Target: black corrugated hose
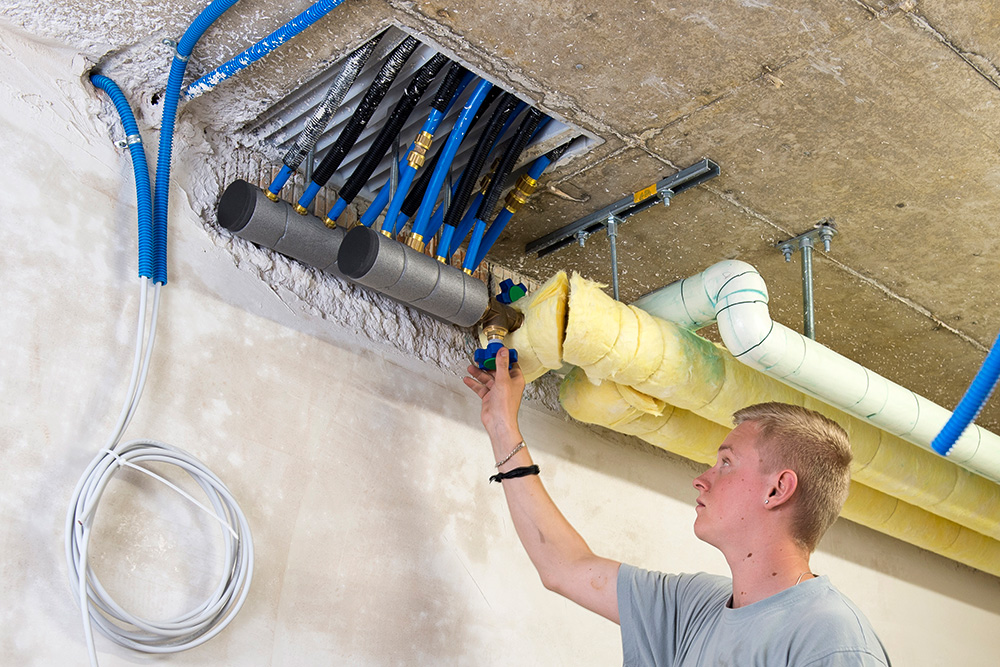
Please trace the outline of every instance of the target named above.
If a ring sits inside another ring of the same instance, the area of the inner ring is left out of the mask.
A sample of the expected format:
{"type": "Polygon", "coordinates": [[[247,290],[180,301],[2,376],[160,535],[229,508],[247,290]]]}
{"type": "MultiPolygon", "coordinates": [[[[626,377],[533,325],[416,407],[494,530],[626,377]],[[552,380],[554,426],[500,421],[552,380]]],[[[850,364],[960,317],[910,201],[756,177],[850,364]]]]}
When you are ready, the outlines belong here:
{"type": "Polygon", "coordinates": [[[368,151],[339,192],[339,198],[349,205],[367,182],[387,151],[399,134],[422,95],[444,65],[449,60],[443,54],[436,54],[419,69],[407,86],[403,94],[368,151]]]}
{"type": "Polygon", "coordinates": [[[457,90],[459,85],[467,71],[460,63],[454,62],[447,72],[443,81],[436,92],[435,97],[431,105],[433,109],[443,113],[457,90]]]}
{"type": "Polygon", "coordinates": [[[510,115],[518,104],[518,99],[511,93],[505,91],[477,142],[462,174],[456,192],[444,217],[444,224],[457,227],[468,204],[473,190],[494,144],[498,138],[500,132],[510,115]]]}
{"type": "Polygon", "coordinates": [[[513,140],[509,143],[501,158],[477,212],[476,219],[486,222],[490,221],[490,215],[494,209],[508,177],[524,149],[527,145],[544,113],[532,106],[518,128],[513,140]]]}
{"type": "MultiPolygon", "coordinates": [[[[437,151],[428,161],[423,168],[423,172],[407,195],[401,207],[401,214],[407,217],[412,217],[419,207],[431,177],[434,171],[443,142],[437,146],[437,151]]],[[[493,102],[503,91],[499,86],[493,86],[488,93],[483,103],[477,111],[470,124],[468,134],[476,125],[493,102]]]]}
{"type": "Polygon", "coordinates": [[[392,83],[405,63],[420,43],[414,38],[409,36],[392,51],[373,81],[371,86],[342,132],[313,174],[312,182],[322,187],[336,171],[366,126],[372,115],[388,91],[392,83]]]}

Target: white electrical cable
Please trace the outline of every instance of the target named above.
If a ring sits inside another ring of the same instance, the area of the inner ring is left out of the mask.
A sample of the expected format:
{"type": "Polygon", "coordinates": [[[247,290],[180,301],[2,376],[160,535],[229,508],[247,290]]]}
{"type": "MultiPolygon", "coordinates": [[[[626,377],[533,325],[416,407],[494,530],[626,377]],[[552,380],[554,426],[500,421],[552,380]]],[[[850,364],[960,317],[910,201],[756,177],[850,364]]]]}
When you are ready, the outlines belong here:
{"type": "Polygon", "coordinates": [[[249,524],[234,498],[221,480],[193,456],[168,444],[152,440],[133,440],[121,445],[117,444],[136,410],[147,376],[155,334],[161,283],[155,285],[148,337],[146,331],[148,279],[140,278],[140,305],[133,367],[125,402],[116,425],[105,446],[91,462],[76,486],[67,516],[65,546],[70,582],[81,610],[91,665],[98,665],[92,625],[111,640],[123,646],[148,653],[172,653],[198,646],[218,634],[235,616],[245,601],[251,583],[254,557],[249,524]],[[112,477],[123,466],[142,472],[164,483],[220,522],[225,549],[224,570],[220,582],[208,599],[192,610],[166,621],[153,621],[131,614],[113,600],[89,566],[88,555],[92,526],[100,498],[112,477]],[[172,463],[187,472],[202,489],[212,505],[211,510],[172,483],[141,465],[147,463],[172,463]]]}

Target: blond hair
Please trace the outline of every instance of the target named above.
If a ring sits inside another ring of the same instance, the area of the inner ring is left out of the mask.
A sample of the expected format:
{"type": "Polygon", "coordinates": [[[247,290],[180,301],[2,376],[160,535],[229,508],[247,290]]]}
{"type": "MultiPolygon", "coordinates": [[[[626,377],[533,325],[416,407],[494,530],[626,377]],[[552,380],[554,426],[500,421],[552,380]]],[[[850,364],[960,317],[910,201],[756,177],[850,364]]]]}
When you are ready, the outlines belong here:
{"type": "Polygon", "coordinates": [[[821,537],[837,518],[847,497],[850,481],[850,466],[852,454],[847,433],[840,425],[817,412],[798,406],[774,402],[751,405],[733,414],[735,425],[749,421],[755,423],[761,429],[757,445],[762,471],[768,473],[787,468],[795,471],[798,481],[797,488],[792,498],[794,517],[792,524],[793,538],[810,551],[814,551],[821,537]]]}

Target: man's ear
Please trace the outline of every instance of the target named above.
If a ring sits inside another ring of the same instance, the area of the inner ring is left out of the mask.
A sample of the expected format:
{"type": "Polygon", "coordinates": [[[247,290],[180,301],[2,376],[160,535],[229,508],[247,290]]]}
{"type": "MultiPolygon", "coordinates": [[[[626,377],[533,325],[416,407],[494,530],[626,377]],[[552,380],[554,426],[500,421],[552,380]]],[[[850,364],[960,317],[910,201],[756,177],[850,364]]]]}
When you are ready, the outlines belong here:
{"type": "Polygon", "coordinates": [[[793,470],[785,469],[773,476],[773,484],[768,490],[768,494],[766,500],[767,507],[772,509],[782,505],[790,500],[797,488],[798,481],[797,475],[793,470]]]}

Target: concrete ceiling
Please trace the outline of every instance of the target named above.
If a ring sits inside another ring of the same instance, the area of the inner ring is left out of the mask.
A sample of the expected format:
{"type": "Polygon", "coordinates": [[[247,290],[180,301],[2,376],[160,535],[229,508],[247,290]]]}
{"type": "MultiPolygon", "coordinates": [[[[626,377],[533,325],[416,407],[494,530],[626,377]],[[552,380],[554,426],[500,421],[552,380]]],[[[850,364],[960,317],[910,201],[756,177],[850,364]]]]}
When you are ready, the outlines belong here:
{"type": "MultiPolygon", "coordinates": [[[[621,225],[618,249],[622,298],[628,300],[729,257],[755,264],[770,285],[772,317],[802,331],[801,279],[797,255],[788,265],[774,244],[806,230],[823,218],[834,218],[840,231],[829,253],[818,252],[814,262],[817,339],[838,352],[949,408],[958,401],[1000,328],[997,214],[1000,202],[1000,4],[986,0],[761,0],[632,2],[541,0],[403,2],[399,0],[348,0],[309,31],[186,110],[220,127],[247,121],[323,65],[386,25],[397,24],[445,48],[539,107],[604,139],[603,145],[547,174],[534,198],[515,217],[493,252],[495,261],[537,279],[564,268],[610,284],[610,254],[603,234],[540,259],[524,254],[525,244],[706,157],[721,165],[721,176],[676,198],[670,208],[656,206],[621,225]]],[[[97,58],[112,58],[122,67],[191,20],[204,3],[185,0],[138,9],[125,1],[19,5],[8,14],[26,28],[84,46],[97,58]]],[[[298,1],[288,10],[254,0],[244,0],[204,37],[191,67],[203,71],[258,39],[309,3],[298,1]]],[[[1000,401],[993,401],[979,422],[1000,432],[1000,401]]]]}

